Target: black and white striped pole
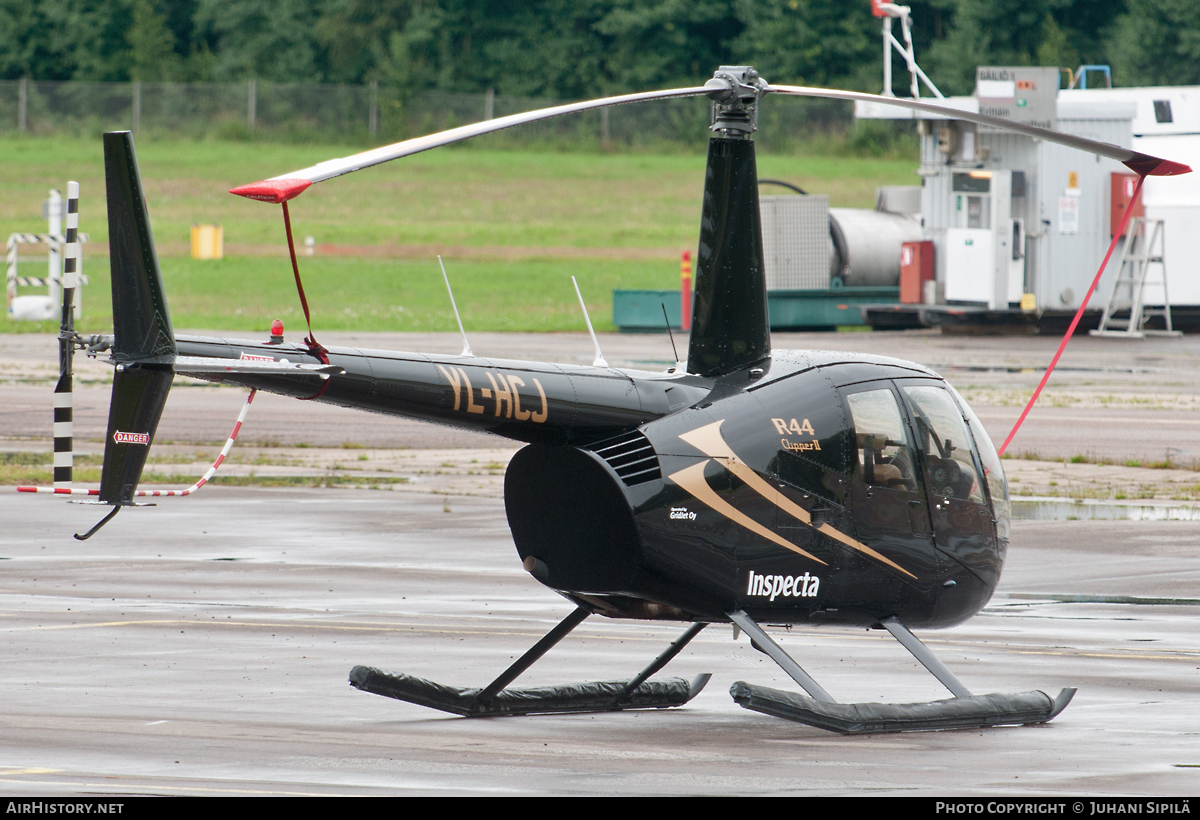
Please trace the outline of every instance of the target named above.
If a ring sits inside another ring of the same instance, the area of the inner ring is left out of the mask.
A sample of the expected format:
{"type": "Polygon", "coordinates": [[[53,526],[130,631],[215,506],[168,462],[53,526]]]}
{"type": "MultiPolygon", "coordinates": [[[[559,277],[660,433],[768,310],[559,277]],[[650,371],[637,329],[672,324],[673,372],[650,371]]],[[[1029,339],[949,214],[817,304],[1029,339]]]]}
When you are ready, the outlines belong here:
{"type": "Polygon", "coordinates": [[[62,282],[62,314],[59,339],[60,375],[54,394],[54,487],[70,489],[73,479],[73,391],[74,305],[76,289],[79,285],[78,263],[79,259],[78,212],[79,186],[77,182],[68,182],[65,242],[65,255],[62,282]]]}

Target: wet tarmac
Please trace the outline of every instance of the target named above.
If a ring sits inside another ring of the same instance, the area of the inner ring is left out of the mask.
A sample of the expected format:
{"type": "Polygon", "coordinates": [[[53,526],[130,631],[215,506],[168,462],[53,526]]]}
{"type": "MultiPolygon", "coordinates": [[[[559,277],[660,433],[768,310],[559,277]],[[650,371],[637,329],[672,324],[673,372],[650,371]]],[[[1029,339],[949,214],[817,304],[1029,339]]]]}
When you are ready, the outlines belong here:
{"type": "Polygon", "coordinates": [[[1200,521],[1200,506],[1190,503],[1152,502],[1116,502],[1087,499],[1068,499],[1049,497],[1019,497],[1012,500],[1013,518],[1042,521],[1111,520],[1156,521],[1200,521]]]}
{"type": "MultiPolygon", "coordinates": [[[[0,493],[5,532],[0,551],[0,681],[5,698],[0,735],[0,792],[7,794],[361,795],[365,794],[1166,795],[1195,793],[1200,759],[1200,606],[1200,522],[1017,522],[1001,590],[982,613],[958,628],[919,635],[974,692],[1080,689],[1070,708],[1046,726],[846,738],[738,708],[727,692],[734,680],[795,689],[773,663],[721,624],[702,633],[661,675],[714,674],[709,686],[684,709],[569,716],[464,719],[352,690],[346,676],[354,664],[374,665],[462,686],[483,685],[572,609],[520,568],[499,499],[369,491],[212,487],[203,494],[124,512],[86,544],[69,538],[98,520],[98,510],[48,497],[0,493]]],[[[948,695],[886,632],[832,630],[771,630],[809,672],[842,702],[930,700],[948,695]]],[[[524,686],[632,676],[682,631],[681,627],[592,617],[518,681],[524,686]]]]}

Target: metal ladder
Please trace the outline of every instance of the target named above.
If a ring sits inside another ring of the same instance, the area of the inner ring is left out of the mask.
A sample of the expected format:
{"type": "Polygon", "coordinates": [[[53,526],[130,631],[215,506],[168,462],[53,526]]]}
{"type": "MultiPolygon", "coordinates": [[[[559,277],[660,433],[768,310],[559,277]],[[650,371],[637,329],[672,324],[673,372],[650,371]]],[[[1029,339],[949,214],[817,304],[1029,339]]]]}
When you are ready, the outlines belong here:
{"type": "Polygon", "coordinates": [[[1114,281],[1110,296],[1098,328],[1089,332],[1093,336],[1140,339],[1146,336],[1161,336],[1180,337],[1183,333],[1173,330],[1167,286],[1167,278],[1164,257],[1165,242],[1164,223],[1162,219],[1149,219],[1139,216],[1133,218],[1126,235],[1117,276],[1114,281]],[[1161,285],[1163,294],[1162,307],[1150,307],[1145,304],[1145,289],[1148,284],[1152,286],[1161,285]],[[1147,319],[1162,315],[1166,330],[1145,330],[1147,319]],[[1149,277],[1150,265],[1159,265],[1161,280],[1155,281],[1149,277]],[[1129,311],[1128,318],[1114,316],[1119,311],[1123,311],[1127,304],[1129,311]],[[1128,299],[1122,299],[1124,287],[1128,287],[1128,299]]]}

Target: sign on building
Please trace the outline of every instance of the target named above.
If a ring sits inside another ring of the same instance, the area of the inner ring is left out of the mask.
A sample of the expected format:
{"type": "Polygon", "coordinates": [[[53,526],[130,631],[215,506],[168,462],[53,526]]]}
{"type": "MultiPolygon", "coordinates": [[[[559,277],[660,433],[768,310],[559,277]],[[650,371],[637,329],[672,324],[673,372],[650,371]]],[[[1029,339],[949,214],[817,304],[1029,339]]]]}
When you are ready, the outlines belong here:
{"type": "MultiPolygon", "coordinates": [[[[976,95],[980,113],[1003,118],[1020,123],[1052,129],[1057,128],[1057,113],[1056,100],[1059,87],[1060,74],[1057,68],[1035,67],[977,67],[976,95]]],[[[997,131],[981,125],[979,131],[997,131]]]]}

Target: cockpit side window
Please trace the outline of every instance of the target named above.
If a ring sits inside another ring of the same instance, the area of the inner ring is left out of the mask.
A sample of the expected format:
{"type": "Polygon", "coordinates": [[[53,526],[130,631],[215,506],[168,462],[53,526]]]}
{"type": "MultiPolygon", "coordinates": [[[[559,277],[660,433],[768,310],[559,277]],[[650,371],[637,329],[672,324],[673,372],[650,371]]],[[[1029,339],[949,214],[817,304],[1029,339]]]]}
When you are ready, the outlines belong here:
{"type": "Polygon", "coordinates": [[[943,388],[932,386],[905,386],[903,389],[909,401],[918,438],[918,449],[923,453],[929,487],[934,495],[982,504],[986,503],[976,467],[971,438],[959,409],[949,394],[943,388]]]}
{"type": "Polygon", "coordinates": [[[846,398],[856,434],[856,447],[859,474],[867,485],[914,491],[918,489],[910,439],[894,394],[888,388],[849,394],[846,398]]]}

